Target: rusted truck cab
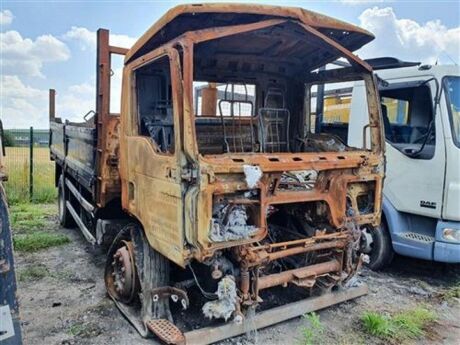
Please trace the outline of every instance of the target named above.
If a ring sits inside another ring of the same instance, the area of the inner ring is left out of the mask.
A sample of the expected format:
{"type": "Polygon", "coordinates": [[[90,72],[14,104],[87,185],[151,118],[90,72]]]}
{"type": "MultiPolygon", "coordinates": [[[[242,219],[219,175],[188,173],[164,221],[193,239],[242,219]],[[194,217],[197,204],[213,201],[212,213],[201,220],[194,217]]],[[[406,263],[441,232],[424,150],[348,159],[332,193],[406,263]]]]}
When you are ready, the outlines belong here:
{"type": "Polygon", "coordinates": [[[368,65],[349,52],[368,42],[373,36],[359,28],[303,10],[277,7],[230,5],[190,5],[173,9],[143,35],[126,56],[123,83],[120,147],[120,165],[123,208],[139,221],[151,246],[174,263],[184,268],[193,261],[206,262],[215,280],[232,272],[238,287],[240,304],[246,306],[258,303],[260,290],[289,283],[310,288],[319,286],[326,288],[341,284],[352,276],[360,264],[358,252],[361,226],[379,223],[383,167],[382,139],[378,101],[374,80],[368,65]],[[370,126],[362,131],[369,141],[364,148],[347,148],[336,136],[314,133],[310,111],[311,85],[364,79],[367,90],[370,126]],[[319,72],[314,70],[341,57],[347,59],[353,67],[319,72]]]}
{"type": "MultiPolygon", "coordinates": [[[[374,38],[370,33],[357,27],[304,9],[254,5],[206,4],[179,6],[171,10],[149,29],[129,51],[99,45],[97,110],[94,120],[78,126],[59,124],[54,136],[59,139],[64,132],[64,150],[54,150],[54,159],[62,161],[57,176],[67,174],[66,185],[71,198],[65,203],[66,189],[62,188],[63,201],[87,237],[99,243],[89,225],[99,224],[106,218],[126,225],[117,233],[109,250],[105,278],[109,295],[142,335],[154,333],[167,342],[180,342],[184,339],[166,320],[172,320],[168,298],[186,308],[190,307],[189,294],[207,318],[243,320],[248,309],[263,305],[271,287],[288,287],[292,300],[307,293],[321,293],[346,284],[362,263],[364,257],[359,254],[361,228],[379,223],[383,174],[383,144],[379,102],[372,70],[367,64],[351,53],[374,38]],[[323,109],[315,104],[322,100],[322,90],[330,84],[349,82],[362,79],[366,87],[369,123],[363,130],[363,147],[348,147],[337,135],[324,132],[317,123],[323,109]],[[112,116],[108,113],[109,53],[125,54],[120,115],[112,116]],[[86,158],[76,165],[95,175],[90,180],[68,168],[86,151],[86,158]],[[331,69],[324,66],[340,58],[346,59],[351,67],[331,69]],[[85,189],[79,186],[79,180],[88,181],[85,189]],[[72,140],[79,140],[82,149],[78,150],[72,140]]],[[[211,337],[197,342],[210,342],[220,338],[211,337]]]]}

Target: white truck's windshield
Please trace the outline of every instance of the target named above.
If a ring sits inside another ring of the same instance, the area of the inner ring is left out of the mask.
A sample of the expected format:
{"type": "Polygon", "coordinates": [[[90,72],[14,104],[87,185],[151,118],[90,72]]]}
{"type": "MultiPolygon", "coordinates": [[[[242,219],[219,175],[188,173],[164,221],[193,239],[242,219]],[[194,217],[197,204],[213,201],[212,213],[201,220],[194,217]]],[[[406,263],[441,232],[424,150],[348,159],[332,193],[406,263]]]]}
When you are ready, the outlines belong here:
{"type": "Polygon", "coordinates": [[[449,110],[450,121],[452,130],[452,134],[455,145],[460,148],[460,77],[446,77],[444,82],[448,108],[449,110]]]}

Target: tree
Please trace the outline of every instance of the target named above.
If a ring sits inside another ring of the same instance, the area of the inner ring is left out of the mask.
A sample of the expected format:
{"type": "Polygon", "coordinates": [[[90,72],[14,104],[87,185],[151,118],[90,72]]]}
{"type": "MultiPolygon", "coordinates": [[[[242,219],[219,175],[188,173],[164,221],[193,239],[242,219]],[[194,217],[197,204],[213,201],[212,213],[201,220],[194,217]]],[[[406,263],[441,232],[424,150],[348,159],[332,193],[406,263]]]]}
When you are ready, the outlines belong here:
{"type": "Polygon", "coordinates": [[[3,143],[4,147],[9,147],[14,146],[15,141],[13,136],[10,131],[4,130],[3,133],[3,143]]]}

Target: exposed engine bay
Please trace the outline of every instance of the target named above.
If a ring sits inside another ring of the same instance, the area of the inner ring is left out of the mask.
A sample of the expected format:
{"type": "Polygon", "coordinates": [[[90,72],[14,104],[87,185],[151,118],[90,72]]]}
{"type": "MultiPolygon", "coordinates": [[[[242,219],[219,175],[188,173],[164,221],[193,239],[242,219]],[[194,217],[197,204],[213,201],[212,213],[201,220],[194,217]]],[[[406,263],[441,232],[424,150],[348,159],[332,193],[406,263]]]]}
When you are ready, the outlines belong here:
{"type": "MultiPolygon", "coordinates": [[[[362,226],[375,207],[375,196],[376,181],[350,182],[342,186],[345,219],[341,219],[340,227],[336,225],[329,201],[321,200],[285,202],[292,193],[319,193],[327,187],[332,194],[334,190],[326,180],[347,177],[346,169],[342,174],[323,172],[315,170],[296,170],[264,175],[260,169],[245,167],[244,176],[246,186],[254,188],[228,193],[218,193],[213,196],[212,216],[208,234],[209,241],[218,248],[201,263],[192,263],[190,269],[194,271],[191,286],[198,286],[204,300],[202,308],[203,315],[209,319],[234,319],[239,322],[243,319],[247,309],[263,305],[263,292],[269,288],[294,286],[303,289],[311,295],[327,292],[336,287],[345,286],[367,258],[360,253],[362,226]],[[276,200],[275,195],[285,195],[282,203],[276,200]],[[270,197],[273,203],[266,202],[270,197]]],[[[235,180],[235,176],[227,177],[221,176],[219,182],[228,178],[235,180]]]]}

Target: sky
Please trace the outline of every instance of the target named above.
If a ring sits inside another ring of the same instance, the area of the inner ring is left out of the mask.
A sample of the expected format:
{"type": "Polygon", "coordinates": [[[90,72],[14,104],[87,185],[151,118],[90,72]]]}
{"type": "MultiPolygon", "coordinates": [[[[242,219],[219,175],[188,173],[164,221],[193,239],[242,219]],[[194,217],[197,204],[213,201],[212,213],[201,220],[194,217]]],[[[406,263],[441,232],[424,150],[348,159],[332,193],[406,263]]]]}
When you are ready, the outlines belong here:
{"type": "MultiPolygon", "coordinates": [[[[190,1],[92,1],[88,0],[56,1],[16,1],[0,0],[0,116],[5,128],[48,128],[48,88],[57,89],[57,116],[74,121],[80,121],[87,112],[95,109],[95,65],[96,29],[101,28],[110,29],[111,44],[128,48],[158,19],[170,8],[190,1]]],[[[295,1],[291,0],[265,1],[252,0],[251,3],[259,3],[301,7],[358,25],[370,31],[376,36],[375,40],[356,53],[362,58],[393,56],[405,60],[433,64],[460,64],[460,1],[408,1],[361,0],[295,1]]],[[[114,58],[113,64],[111,112],[119,112],[122,58],[114,58]]]]}

